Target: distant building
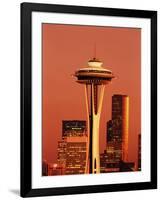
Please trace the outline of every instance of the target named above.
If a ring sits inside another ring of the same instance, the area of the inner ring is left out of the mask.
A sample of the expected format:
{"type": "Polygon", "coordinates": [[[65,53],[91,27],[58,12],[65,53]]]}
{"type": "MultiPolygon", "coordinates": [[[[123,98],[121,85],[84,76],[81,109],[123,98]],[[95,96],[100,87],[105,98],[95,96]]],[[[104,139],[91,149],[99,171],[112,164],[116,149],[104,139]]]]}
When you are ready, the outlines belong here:
{"type": "Polygon", "coordinates": [[[81,174],[85,173],[86,160],[87,144],[87,136],[86,121],[80,120],[63,120],[62,123],[62,140],[58,142],[58,151],[57,158],[58,166],[62,168],[62,173],[67,174],[81,174]]]}
{"type": "Polygon", "coordinates": [[[85,136],[77,137],[67,137],[67,141],[66,156],[66,174],[84,174],[85,172],[86,160],[87,142],[87,137],[85,136]]]}
{"type": "Polygon", "coordinates": [[[112,120],[109,120],[107,123],[107,129],[106,127],[107,132],[106,137],[106,144],[112,141],[113,141],[113,125],[112,120]]]}
{"type": "Polygon", "coordinates": [[[107,146],[111,143],[115,143],[116,147],[117,145],[117,151],[119,146],[120,149],[118,150],[121,152],[120,155],[120,160],[127,161],[128,161],[128,144],[129,126],[129,96],[125,95],[116,94],[112,96],[112,120],[111,120],[107,122],[107,146]]]}
{"type": "Polygon", "coordinates": [[[139,134],[138,137],[138,171],[141,171],[141,134],[139,134]]]}
{"type": "Polygon", "coordinates": [[[54,168],[53,163],[49,163],[48,166],[48,176],[51,176],[55,174],[53,172],[54,168]]]}
{"type": "Polygon", "coordinates": [[[67,144],[66,139],[62,139],[64,140],[58,141],[58,148],[57,159],[58,165],[65,169],[66,165],[66,152],[67,144]]]}
{"type": "Polygon", "coordinates": [[[100,154],[100,167],[101,165],[100,169],[101,173],[119,172],[125,172],[134,171],[135,167],[135,163],[133,162],[124,162],[119,159],[116,159],[115,153],[113,153],[113,149],[111,152],[105,150],[104,153],[100,154]]]}
{"type": "Polygon", "coordinates": [[[86,121],[80,120],[63,120],[62,123],[62,137],[69,137],[73,136],[71,137],[77,136],[75,137],[79,136],[83,136],[87,134],[86,125],[86,121]]]}
{"type": "Polygon", "coordinates": [[[129,96],[126,95],[116,94],[112,96],[112,119],[107,122],[107,134],[106,139],[107,147],[103,154],[100,155],[100,159],[101,171],[102,173],[109,172],[113,172],[128,171],[132,171],[135,164],[133,163],[128,163],[128,145],[129,125],[129,96]]]}
{"type": "Polygon", "coordinates": [[[112,142],[108,142],[107,148],[106,151],[108,155],[108,158],[110,162],[119,162],[122,154],[121,146],[122,147],[121,143],[114,141],[112,142]]]}
{"type": "Polygon", "coordinates": [[[119,166],[120,164],[120,172],[126,172],[135,171],[135,163],[133,162],[126,162],[120,161],[119,166]]]}
{"type": "Polygon", "coordinates": [[[119,172],[119,161],[116,161],[113,157],[113,152],[109,153],[111,152],[107,152],[105,149],[104,153],[101,153],[100,156],[100,172],[102,173],[115,172],[119,172]]]}
{"type": "Polygon", "coordinates": [[[53,164],[52,169],[52,175],[64,175],[65,173],[65,168],[62,166],[57,165],[59,164],[53,164]]]}
{"type": "Polygon", "coordinates": [[[108,142],[107,148],[104,152],[104,153],[100,155],[100,159],[101,173],[114,172],[119,172],[120,170],[120,163],[122,152],[121,147],[121,143],[114,141],[110,141],[112,142],[108,142]]]}
{"type": "Polygon", "coordinates": [[[60,167],[57,163],[49,163],[48,166],[48,176],[61,175],[66,174],[64,173],[64,169],[61,165],[60,167]]]}
{"type": "Polygon", "coordinates": [[[46,160],[43,160],[42,165],[42,176],[48,176],[48,164],[46,160]]]}

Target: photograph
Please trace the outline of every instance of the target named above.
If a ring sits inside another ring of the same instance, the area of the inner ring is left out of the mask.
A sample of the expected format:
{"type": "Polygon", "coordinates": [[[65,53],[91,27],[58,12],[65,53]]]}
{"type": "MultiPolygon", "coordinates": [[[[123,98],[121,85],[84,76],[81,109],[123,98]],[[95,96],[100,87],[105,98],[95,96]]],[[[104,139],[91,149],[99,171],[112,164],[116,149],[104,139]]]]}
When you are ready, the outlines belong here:
{"type": "Polygon", "coordinates": [[[45,176],[82,174],[106,173],[140,171],[141,169],[141,28],[109,27],[75,25],[49,24],[43,23],[42,29],[42,111],[42,175],[45,176]]]}

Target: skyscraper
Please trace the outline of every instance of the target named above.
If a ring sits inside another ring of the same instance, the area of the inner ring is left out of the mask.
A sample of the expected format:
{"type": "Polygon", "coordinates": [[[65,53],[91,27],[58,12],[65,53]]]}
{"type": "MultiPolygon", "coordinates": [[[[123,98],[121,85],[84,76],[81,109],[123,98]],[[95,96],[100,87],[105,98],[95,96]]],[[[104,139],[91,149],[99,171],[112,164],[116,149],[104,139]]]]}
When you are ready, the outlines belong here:
{"type": "Polygon", "coordinates": [[[66,152],[67,144],[66,139],[62,139],[64,140],[58,141],[58,148],[57,159],[58,165],[65,169],[66,163],[66,152]]]}
{"type": "Polygon", "coordinates": [[[103,63],[99,60],[94,57],[93,59],[88,61],[88,66],[80,69],[75,72],[75,77],[77,78],[77,82],[81,84],[84,84],[85,88],[85,92],[86,106],[88,118],[89,135],[88,140],[88,152],[87,162],[89,163],[88,167],[89,169],[89,173],[99,173],[100,171],[100,165],[99,144],[99,128],[101,112],[102,105],[105,86],[107,84],[114,78],[114,76],[111,71],[104,68],[102,67],[103,63]]]}
{"type": "Polygon", "coordinates": [[[78,137],[79,136],[83,136],[87,135],[86,125],[86,121],[80,120],[63,120],[62,123],[62,137],[69,137],[73,136],[74,138],[74,136],[78,137]]]}
{"type": "Polygon", "coordinates": [[[67,137],[67,141],[66,156],[66,174],[84,174],[85,172],[86,163],[86,159],[87,141],[87,137],[85,136],[72,137],[74,136],[70,137],[67,137]]]}
{"type": "Polygon", "coordinates": [[[125,95],[116,94],[112,96],[112,120],[108,121],[107,124],[107,145],[108,147],[109,143],[115,143],[115,146],[119,147],[121,152],[120,157],[120,159],[124,161],[128,161],[128,144],[129,126],[129,96],[125,95]]]}
{"type": "Polygon", "coordinates": [[[62,140],[58,142],[58,158],[57,156],[58,165],[64,169],[63,172],[66,174],[84,174],[85,172],[86,165],[87,147],[87,134],[86,121],[80,120],[63,120],[62,123],[62,140]]]}
{"type": "Polygon", "coordinates": [[[110,120],[107,122],[106,131],[107,129],[106,140],[106,144],[112,141],[113,141],[113,124],[112,120],[110,120]]]}

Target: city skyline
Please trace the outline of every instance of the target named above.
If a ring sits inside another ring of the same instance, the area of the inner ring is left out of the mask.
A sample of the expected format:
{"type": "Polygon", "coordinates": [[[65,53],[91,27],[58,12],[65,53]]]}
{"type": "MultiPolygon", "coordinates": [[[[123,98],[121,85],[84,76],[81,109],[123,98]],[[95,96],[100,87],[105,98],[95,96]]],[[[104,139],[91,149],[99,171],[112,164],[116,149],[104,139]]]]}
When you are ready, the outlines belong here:
{"type": "MultiPolygon", "coordinates": [[[[42,165],[42,176],[64,175],[83,174],[87,174],[91,172],[86,170],[86,166],[88,165],[88,145],[87,122],[82,120],[62,120],[62,137],[60,141],[58,141],[57,150],[57,163],[47,163],[44,159],[42,165]]],[[[124,146],[128,141],[124,141],[125,135],[129,133],[124,130],[124,121],[126,121],[126,118],[120,116],[124,116],[126,111],[126,104],[128,96],[126,95],[118,95],[116,94],[112,96],[112,102],[113,100],[112,107],[113,112],[112,118],[113,124],[107,127],[107,137],[108,139],[106,144],[106,148],[103,153],[100,153],[100,173],[120,172],[139,171],[141,170],[141,151],[140,134],[138,134],[138,146],[137,150],[138,156],[138,163],[134,162],[129,162],[127,156],[129,152],[124,146]],[[112,126],[112,130],[109,135],[109,127],[111,131],[112,126]]]]}
{"type": "Polygon", "coordinates": [[[80,86],[76,86],[71,77],[72,74],[75,69],[86,65],[86,61],[93,56],[93,45],[95,41],[97,44],[97,55],[104,63],[108,67],[117,75],[117,78],[113,84],[108,87],[108,92],[105,91],[105,97],[103,103],[100,133],[100,154],[104,151],[106,144],[106,122],[111,119],[111,114],[112,110],[111,105],[111,96],[114,94],[126,94],[130,96],[130,108],[129,141],[129,160],[137,160],[137,153],[132,152],[132,148],[137,149],[137,135],[140,131],[140,80],[140,29],[117,28],[107,27],[74,26],[43,24],[43,157],[49,162],[56,162],[56,157],[57,143],[61,136],[61,120],[71,120],[75,119],[86,120],[86,115],[85,102],[83,99],[84,90],[80,86]],[[73,36],[77,35],[78,39],[73,36]],[[66,35],[62,35],[65,31],[66,35]],[[123,47],[125,51],[121,51],[123,47]]]}

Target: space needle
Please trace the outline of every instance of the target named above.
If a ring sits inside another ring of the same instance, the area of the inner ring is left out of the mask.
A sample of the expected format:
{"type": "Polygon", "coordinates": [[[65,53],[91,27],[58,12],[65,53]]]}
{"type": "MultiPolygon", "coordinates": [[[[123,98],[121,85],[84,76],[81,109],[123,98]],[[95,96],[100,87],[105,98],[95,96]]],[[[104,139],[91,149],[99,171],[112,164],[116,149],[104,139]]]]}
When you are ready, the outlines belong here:
{"type": "Polygon", "coordinates": [[[82,68],[76,71],[74,75],[77,79],[76,82],[81,83],[79,84],[84,84],[85,88],[85,94],[86,106],[88,118],[88,144],[86,162],[86,169],[85,173],[90,173],[95,174],[100,173],[100,166],[99,145],[99,130],[100,118],[103,100],[105,85],[109,83],[114,77],[113,73],[110,70],[103,68],[103,62],[102,62],[94,57],[94,58],[88,61],[88,63],[87,67],[82,68]]]}

